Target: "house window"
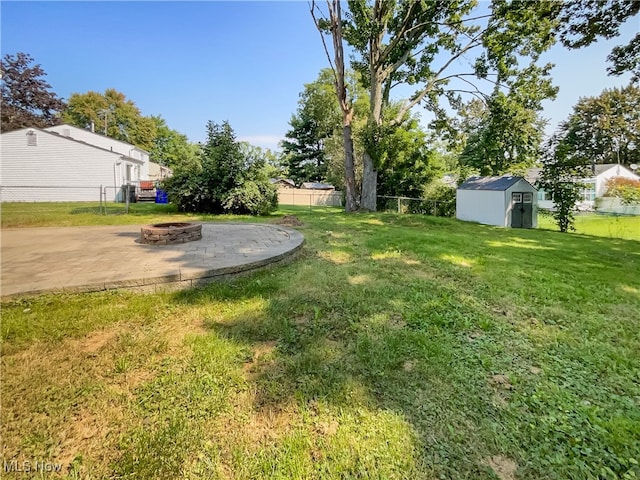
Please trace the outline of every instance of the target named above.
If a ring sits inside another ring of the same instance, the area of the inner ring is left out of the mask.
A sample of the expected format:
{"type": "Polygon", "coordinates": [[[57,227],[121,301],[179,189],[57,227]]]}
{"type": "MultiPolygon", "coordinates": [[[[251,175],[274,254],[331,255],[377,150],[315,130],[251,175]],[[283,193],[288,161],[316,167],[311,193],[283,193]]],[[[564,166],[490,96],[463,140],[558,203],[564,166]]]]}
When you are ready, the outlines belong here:
{"type": "Polygon", "coordinates": [[[522,193],[512,193],[512,201],[515,203],[522,203],[522,193]]]}
{"type": "Polygon", "coordinates": [[[526,203],[532,203],[533,195],[532,193],[524,193],[523,196],[523,202],[526,203]]]}
{"type": "Polygon", "coordinates": [[[126,167],[126,175],[125,179],[128,184],[131,180],[132,166],[129,164],[127,164],[126,167]]]}
{"type": "Polygon", "coordinates": [[[591,202],[595,201],[596,196],[595,187],[595,183],[586,183],[583,188],[581,192],[582,197],[582,201],[586,201],[591,202]]]}
{"type": "Polygon", "coordinates": [[[37,135],[33,130],[29,130],[27,133],[27,146],[37,146],[37,135]]]}

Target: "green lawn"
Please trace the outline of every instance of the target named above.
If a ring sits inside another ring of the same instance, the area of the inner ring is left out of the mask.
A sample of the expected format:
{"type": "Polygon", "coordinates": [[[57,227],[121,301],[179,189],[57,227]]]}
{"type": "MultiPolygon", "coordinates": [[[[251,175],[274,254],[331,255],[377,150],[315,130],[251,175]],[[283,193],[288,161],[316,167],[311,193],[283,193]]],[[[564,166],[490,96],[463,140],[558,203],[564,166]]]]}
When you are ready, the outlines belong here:
{"type": "MultiPolygon", "coordinates": [[[[396,214],[345,215],[337,209],[288,209],[262,221],[272,221],[284,213],[298,215],[307,244],[296,262],[239,280],[188,291],[150,295],[122,292],[45,296],[2,304],[2,426],[3,460],[43,460],[62,463],[69,478],[418,479],[639,479],[640,475],[640,242],[536,230],[502,229],[438,218],[396,214]]],[[[175,212],[158,213],[150,209],[132,216],[83,217],[80,224],[126,219],[160,221],[175,212]]],[[[69,216],[61,210],[48,219],[64,223],[69,216]]]]}
{"type": "MultiPolygon", "coordinates": [[[[640,217],[636,216],[625,216],[603,215],[593,213],[577,214],[575,220],[575,233],[587,235],[634,240],[640,241],[640,217]]],[[[538,227],[542,229],[547,229],[557,231],[559,230],[550,215],[539,214],[538,219],[538,227]]]]}

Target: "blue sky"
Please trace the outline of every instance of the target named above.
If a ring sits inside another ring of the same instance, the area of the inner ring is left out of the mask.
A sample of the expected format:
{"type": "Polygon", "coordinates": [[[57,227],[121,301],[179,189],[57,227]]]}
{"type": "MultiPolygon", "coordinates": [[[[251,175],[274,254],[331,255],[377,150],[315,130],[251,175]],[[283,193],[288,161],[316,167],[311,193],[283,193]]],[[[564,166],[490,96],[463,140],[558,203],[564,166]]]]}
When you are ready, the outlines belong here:
{"type": "MultiPolygon", "coordinates": [[[[288,121],[296,109],[298,96],[304,84],[314,80],[320,69],[328,66],[318,33],[313,24],[306,1],[216,2],[169,2],[157,1],[135,2],[35,2],[1,1],[1,55],[27,52],[42,66],[53,89],[60,96],[67,99],[71,94],[115,88],[134,101],[144,115],[162,115],[170,127],[184,133],[193,141],[204,140],[206,122],[228,120],[240,139],[262,147],[274,148],[288,129],[288,121]]],[[[580,97],[598,95],[604,88],[627,85],[629,76],[611,77],[606,76],[606,57],[612,46],[629,39],[640,29],[640,18],[625,23],[620,39],[596,44],[578,51],[567,51],[558,45],[545,55],[545,60],[556,64],[553,74],[555,84],[560,87],[558,98],[545,104],[544,117],[550,119],[549,132],[570,114],[572,107],[580,97]]]]}

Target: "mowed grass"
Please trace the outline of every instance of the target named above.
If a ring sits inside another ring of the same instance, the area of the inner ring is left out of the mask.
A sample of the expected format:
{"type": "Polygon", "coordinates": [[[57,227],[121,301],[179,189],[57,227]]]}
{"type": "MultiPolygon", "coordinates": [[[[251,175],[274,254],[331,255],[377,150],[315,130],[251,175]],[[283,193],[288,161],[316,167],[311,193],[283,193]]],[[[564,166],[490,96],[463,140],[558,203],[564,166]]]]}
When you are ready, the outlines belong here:
{"type": "Polygon", "coordinates": [[[640,242],[538,230],[508,230],[430,217],[385,214],[347,215],[335,209],[283,209],[278,215],[294,213],[304,223],[305,247],[296,262],[235,281],[182,292],[147,295],[125,292],[46,296],[3,303],[2,410],[3,460],[60,462],[68,478],[203,478],[268,479],[274,478],[483,479],[624,479],[640,478],[640,242]]]}
{"type": "MultiPolygon", "coordinates": [[[[574,225],[575,229],[575,233],[580,234],[640,241],[640,217],[636,216],[625,216],[605,215],[593,213],[576,214],[574,225]]],[[[538,217],[538,228],[557,231],[559,230],[553,219],[550,215],[541,213],[538,217]]]]}
{"type": "Polygon", "coordinates": [[[221,216],[186,214],[178,213],[176,205],[170,204],[140,203],[131,203],[127,214],[125,203],[109,203],[101,206],[99,202],[53,202],[41,203],[15,202],[15,203],[1,203],[1,228],[50,227],[111,225],[156,223],[162,221],[188,220],[223,221],[228,220],[249,219],[250,217],[229,215],[221,216]]]}

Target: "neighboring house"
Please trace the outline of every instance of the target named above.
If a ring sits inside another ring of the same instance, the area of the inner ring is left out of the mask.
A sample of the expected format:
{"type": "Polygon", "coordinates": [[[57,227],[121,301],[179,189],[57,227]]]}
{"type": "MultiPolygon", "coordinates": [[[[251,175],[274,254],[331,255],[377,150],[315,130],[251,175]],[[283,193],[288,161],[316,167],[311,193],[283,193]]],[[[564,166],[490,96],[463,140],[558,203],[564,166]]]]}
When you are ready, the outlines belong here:
{"type": "Polygon", "coordinates": [[[149,179],[149,153],[131,144],[88,130],[66,124],[50,127],[44,130],[57,133],[62,136],[119,153],[128,157],[142,161],[140,172],[140,179],[145,180],[149,179]]]}
{"type": "MultiPolygon", "coordinates": [[[[623,166],[618,164],[597,164],[592,167],[592,176],[580,180],[584,185],[581,194],[581,198],[578,202],[577,206],[579,210],[593,210],[597,199],[605,196],[607,189],[607,183],[610,179],[618,177],[626,178],[636,180],[640,180],[640,176],[623,166]]],[[[554,203],[549,196],[549,194],[542,189],[538,189],[538,206],[542,209],[552,210],[554,207],[554,203]]],[[[527,169],[526,177],[530,184],[536,185],[540,179],[542,168],[527,169]]]]}
{"type": "Polygon", "coordinates": [[[160,164],[153,162],[149,162],[149,180],[154,181],[160,181],[172,176],[173,172],[170,168],[160,164]]]}
{"type": "Polygon", "coordinates": [[[301,184],[300,188],[302,189],[317,190],[335,190],[335,186],[329,184],[317,182],[306,182],[301,184]]]}
{"type": "MultiPolygon", "coordinates": [[[[123,185],[134,185],[142,179],[142,173],[149,164],[140,158],[141,151],[133,147],[127,150],[130,154],[137,154],[138,158],[127,155],[114,141],[113,145],[99,146],[72,136],[82,137],[76,134],[75,127],[69,127],[71,135],[63,135],[48,129],[26,128],[0,134],[1,167],[0,174],[0,189],[1,201],[100,201],[102,192],[106,192],[109,200],[121,199],[123,185]]],[[[83,137],[96,140],[91,135],[99,136],[88,131],[90,135],[83,137]]]]}
{"type": "Polygon", "coordinates": [[[456,217],[461,220],[477,222],[483,224],[519,228],[537,228],[537,189],[521,176],[503,176],[501,177],[472,177],[457,187],[456,195],[456,217]]]}
{"type": "Polygon", "coordinates": [[[279,188],[295,188],[296,186],[294,181],[290,179],[280,178],[272,178],[268,180],[270,183],[275,185],[279,188]]]}

